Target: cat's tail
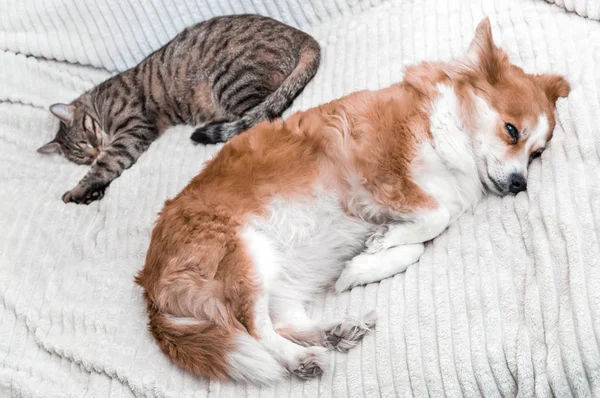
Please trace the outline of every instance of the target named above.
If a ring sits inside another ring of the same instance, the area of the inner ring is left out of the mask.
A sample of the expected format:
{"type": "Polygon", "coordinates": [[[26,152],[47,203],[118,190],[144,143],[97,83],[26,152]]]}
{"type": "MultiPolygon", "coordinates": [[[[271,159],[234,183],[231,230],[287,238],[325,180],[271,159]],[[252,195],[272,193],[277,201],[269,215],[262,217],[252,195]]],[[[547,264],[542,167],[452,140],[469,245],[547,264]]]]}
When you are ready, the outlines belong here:
{"type": "Polygon", "coordinates": [[[300,51],[299,62],[293,70],[276,90],[272,93],[262,102],[244,114],[240,119],[230,122],[211,123],[195,130],[191,137],[194,142],[205,144],[212,144],[227,141],[242,132],[250,128],[259,122],[267,119],[271,120],[278,117],[291,105],[293,101],[302,91],[306,85],[313,77],[317,71],[320,60],[320,46],[313,38],[307,35],[300,51]]]}
{"type": "Polygon", "coordinates": [[[288,374],[286,370],[257,340],[235,325],[229,324],[222,319],[171,318],[159,309],[151,300],[147,300],[147,308],[149,316],[149,330],[158,342],[161,349],[175,364],[199,376],[227,380],[232,380],[262,385],[270,384],[288,374]]]}

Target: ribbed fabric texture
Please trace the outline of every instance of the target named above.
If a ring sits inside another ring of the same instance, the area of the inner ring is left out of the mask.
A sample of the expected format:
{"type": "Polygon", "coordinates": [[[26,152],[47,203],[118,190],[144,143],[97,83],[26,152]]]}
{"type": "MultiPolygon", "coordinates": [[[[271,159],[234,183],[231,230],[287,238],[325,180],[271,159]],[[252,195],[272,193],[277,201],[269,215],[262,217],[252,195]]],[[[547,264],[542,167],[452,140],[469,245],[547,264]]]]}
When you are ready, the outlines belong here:
{"type": "Polygon", "coordinates": [[[312,1],[238,0],[219,1],[129,0],[0,0],[0,339],[0,396],[22,397],[288,397],[523,396],[600,396],[600,131],[600,24],[539,0],[312,1]],[[220,147],[191,145],[189,127],[174,128],[153,144],[137,163],[110,186],[104,199],[89,206],[64,205],[59,198],[88,171],[61,158],[38,155],[35,149],[52,138],[58,125],[46,109],[52,102],[69,101],[115,72],[131,67],[190,23],[228,12],[259,12],[301,27],[318,38],[323,50],[321,68],[291,110],[305,109],[359,89],[377,89],[402,79],[402,67],[423,60],[447,60],[463,53],[483,15],[490,15],[495,39],[526,71],[564,73],[573,85],[570,97],[559,101],[556,132],[549,148],[530,168],[529,191],[516,197],[489,197],[428,246],[420,262],[399,276],[340,295],[320,298],[311,309],[314,319],[361,313],[376,307],[380,317],[375,331],[346,356],[334,352],[322,378],[305,382],[290,378],[271,388],[209,382],[180,371],[163,355],[147,331],[145,307],[133,277],[142,266],[154,220],[165,199],[177,194],[220,147]]]}
{"type": "Polygon", "coordinates": [[[545,0],[565,9],[571,12],[573,12],[581,16],[596,20],[600,20],[600,1],[594,0],[545,0]]]}
{"type": "Polygon", "coordinates": [[[219,15],[253,13],[269,16],[296,27],[308,27],[336,18],[355,14],[387,0],[220,0],[82,0],[1,0],[0,27],[0,48],[8,51],[103,68],[112,71],[121,71],[134,66],[153,51],[168,41],[187,26],[219,15]]]}

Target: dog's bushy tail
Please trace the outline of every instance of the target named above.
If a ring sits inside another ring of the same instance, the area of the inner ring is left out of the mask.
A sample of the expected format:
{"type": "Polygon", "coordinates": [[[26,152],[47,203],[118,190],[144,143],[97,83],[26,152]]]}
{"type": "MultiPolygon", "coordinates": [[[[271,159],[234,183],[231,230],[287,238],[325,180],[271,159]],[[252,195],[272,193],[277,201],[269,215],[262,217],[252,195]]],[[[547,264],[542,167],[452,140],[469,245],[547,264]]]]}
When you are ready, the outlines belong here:
{"type": "Polygon", "coordinates": [[[191,137],[192,141],[202,144],[213,144],[227,141],[247,129],[264,120],[277,118],[291,105],[293,101],[302,91],[306,85],[313,77],[317,71],[320,60],[320,48],[317,42],[308,34],[300,50],[300,55],[298,64],[277,89],[262,102],[243,115],[240,119],[233,121],[208,124],[195,130],[191,137]]]}
{"type": "Polygon", "coordinates": [[[168,317],[155,306],[152,302],[148,301],[149,327],[150,331],[158,343],[162,351],[177,365],[199,376],[227,380],[232,380],[262,385],[270,384],[286,375],[287,371],[255,338],[230,325],[220,325],[209,320],[191,320],[184,322],[179,322],[168,317]]]}

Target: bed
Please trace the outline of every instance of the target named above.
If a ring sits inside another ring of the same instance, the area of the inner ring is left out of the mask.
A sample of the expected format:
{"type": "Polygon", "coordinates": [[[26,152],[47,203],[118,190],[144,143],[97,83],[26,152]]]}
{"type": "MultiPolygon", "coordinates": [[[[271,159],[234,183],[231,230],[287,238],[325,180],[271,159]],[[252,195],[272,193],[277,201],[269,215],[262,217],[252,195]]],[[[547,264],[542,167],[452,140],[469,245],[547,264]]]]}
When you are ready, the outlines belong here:
{"type": "Polygon", "coordinates": [[[0,397],[402,397],[600,396],[600,7],[597,0],[463,0],[126,0],[0,0],[0,397]],[[133,66],[186,26],[218,15],[249,12],[268,15],[311,33],[323,48],[319,72],[285,115],[317,105],[359,89],[377,89],[402,79],[403,67],[421,60],[446,60],[463,54],[480,19],[489,15],[496,42],[508,51],[512,61],[530,72],[564,73],[573,86],[570,96],[557,102],[557,125],[549,149],[530,167],[529,190],[515,197],[488,197],[428,246],[420,261],[401,275],[336,296],[319,297],[310,312],[315,319],[376,309],[380,317],[375,331],[347,355],[334,352],[322,378],[304,382],[290,377],[269,388],[202,380],[177,369],[160,351],[146,329],[146,316],[140,288],[133,283],[134,274],[142,267],[153,223],[164,201],[179,192],[221,146],[193,146],[189,139],[192,127],[174,127],[150,147],[140,160],[110,186],[104,199],[89,206],[65,205],[60,199],[88,170],[61,158],[38,155],[35,149],[52,138],[58,125],[46,108],[54,102],[67,102],[113,74],[133,66]]]}

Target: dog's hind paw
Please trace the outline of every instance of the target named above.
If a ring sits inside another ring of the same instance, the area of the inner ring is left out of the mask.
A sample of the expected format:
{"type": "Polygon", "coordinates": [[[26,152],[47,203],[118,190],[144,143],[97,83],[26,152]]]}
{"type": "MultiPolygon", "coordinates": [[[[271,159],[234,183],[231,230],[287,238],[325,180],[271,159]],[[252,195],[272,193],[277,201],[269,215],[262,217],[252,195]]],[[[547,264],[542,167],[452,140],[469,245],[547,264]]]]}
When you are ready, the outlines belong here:
{"type": "Polygon", "coordinates": [[[334,326],[329,330],[325,331],[323,342],[324,346],[332,350],[336,350],[342,352],[346,352],[352,348],[354,348],[363,337],[371,331],[375,325],[377,316],[375,311],[371,311],[361,317],[349,317],[340,323],[334,326]]]}

